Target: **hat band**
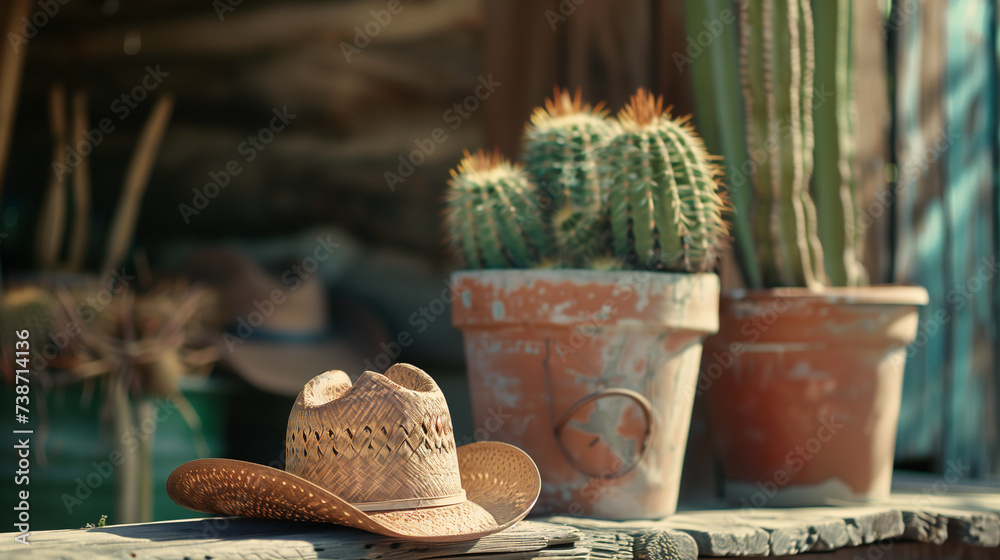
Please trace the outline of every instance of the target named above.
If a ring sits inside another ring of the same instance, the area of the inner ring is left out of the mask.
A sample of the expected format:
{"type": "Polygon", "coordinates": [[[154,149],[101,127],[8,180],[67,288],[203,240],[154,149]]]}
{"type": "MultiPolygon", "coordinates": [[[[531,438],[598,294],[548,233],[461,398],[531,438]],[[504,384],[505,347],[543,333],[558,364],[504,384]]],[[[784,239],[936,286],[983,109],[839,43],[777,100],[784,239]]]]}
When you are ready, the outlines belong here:
{"type": "Polygon", "coordinates": [[[430,498],[423,498],[401,499],[372,502],[350,503],[353,507],[361,511],[385,511],[433,507],[458,504],[466,501],[466,493],[464,489],[458,493],[450,495],[430,498]]]}

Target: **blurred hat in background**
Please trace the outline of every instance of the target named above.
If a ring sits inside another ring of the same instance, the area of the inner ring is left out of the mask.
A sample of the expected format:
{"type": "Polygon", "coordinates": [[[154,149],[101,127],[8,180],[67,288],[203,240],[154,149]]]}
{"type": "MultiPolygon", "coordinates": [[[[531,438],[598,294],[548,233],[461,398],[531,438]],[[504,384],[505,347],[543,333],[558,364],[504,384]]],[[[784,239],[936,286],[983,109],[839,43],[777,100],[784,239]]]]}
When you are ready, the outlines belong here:
{"type": "Polygon", "coordinates": [[[294,397],[308,381],[320,373],[332,369],[361,372],[371,368],[366,366],[379,351],[379,345],[389,339],[388,331],[378,314],[365,304],[341,298],[330,301],[321,271],[308,263],[312,257],[286,259],[276,272],[266,270],[246,255],[234,249],[203,249],[191,256],[184,267],[192,277],[217,288],[228,326],[219,338],[220,358],[249,383],[264,391],[294,397]]]}

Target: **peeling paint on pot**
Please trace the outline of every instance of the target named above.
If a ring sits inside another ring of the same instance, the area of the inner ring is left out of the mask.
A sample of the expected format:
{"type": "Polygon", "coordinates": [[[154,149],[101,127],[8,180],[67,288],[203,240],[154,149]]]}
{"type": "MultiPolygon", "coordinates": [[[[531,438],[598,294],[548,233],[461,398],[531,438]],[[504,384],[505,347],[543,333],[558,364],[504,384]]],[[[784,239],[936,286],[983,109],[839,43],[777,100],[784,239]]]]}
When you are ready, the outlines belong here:
{"type": "Polygon", "coordinates": [[[900,405],[905,348],[916,336],[918,321],[917,306],[927,303],[927,292],[921,288],[885,286],[859,288],[856,293],[817,294],[802,290],[746,291],[741,301],[728,295],[722,298],[720,332],[706,340],[702,382],[699,386],[706,398],[706,405],[723,466],[728,497],[735,503],[748,500],[754,507],[823,505],[836,501],[869,501],[889,497],[896,430],[900,405]],[[757,433],[767,434],[765,440],[749,435],[757,433]]]}
{"type": "Polygon", "coordinates": [[[482,380],[482,386],[491,391],[495,396],[496,404],[500,406],[504,406],[512,408],[518,406],[521,395],[521,391],[518,387],[520,383],[518,379],[506,377],[502,375],[494,373],[485,373],[482,380]]]}
{"type": "Polygon", "coordinates": [[[701,353],[701,340],[718,327],[718,277],[710,274],[688,274],[544,270],[463,272],[454,275],[454,283],[469,295],[469,305],[453,307],[453,323],[463,331],[476,427],[488,419],[486,411],[501,405],[512,418],[490,434],[490,438],[518,445],[534,458],[543,478],[542,491],[534,512],[540,514],[564,513],[617,519],[663,517],[675,511],[682,462],[701,353]],[[650,435],[642,400],[651,408],[653,430],[650,435]],[[638,399],[612,392],[608,389],[628,389],[639,395],[638,399]],[[596,395],[600,396],[566,416],[583,398],[596,395]],[[503,302],[504,314],[493,313],[495,302],[503,302]],[[557,436],[555,427],[565,415],[565,426],[557,436]]]}

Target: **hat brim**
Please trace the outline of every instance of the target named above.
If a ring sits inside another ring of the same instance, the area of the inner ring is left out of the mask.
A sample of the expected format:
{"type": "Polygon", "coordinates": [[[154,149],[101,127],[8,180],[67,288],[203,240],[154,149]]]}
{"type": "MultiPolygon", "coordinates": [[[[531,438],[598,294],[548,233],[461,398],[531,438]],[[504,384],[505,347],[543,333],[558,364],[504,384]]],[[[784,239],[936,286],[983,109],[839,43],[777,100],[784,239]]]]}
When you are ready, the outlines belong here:
{"type": "Polygon", "coordinates": [[[183,464],[172,472],[167,482],[167,492],[174,501],[186,508],[201,512],[248,517],[334,523],[407,540],[430,542],[454,542],[474,539],[500,531],[523,519],[532,508],[540,492],[540,477],[536,466],[529,456],[517,447],[499,442],[479,442],[457,447],[457,453],[462,483],[468,500],[456,505],[378,512],[363,512],[333,493],[299,476],[264,465],[228,459],[200,459],[183,464]]]}

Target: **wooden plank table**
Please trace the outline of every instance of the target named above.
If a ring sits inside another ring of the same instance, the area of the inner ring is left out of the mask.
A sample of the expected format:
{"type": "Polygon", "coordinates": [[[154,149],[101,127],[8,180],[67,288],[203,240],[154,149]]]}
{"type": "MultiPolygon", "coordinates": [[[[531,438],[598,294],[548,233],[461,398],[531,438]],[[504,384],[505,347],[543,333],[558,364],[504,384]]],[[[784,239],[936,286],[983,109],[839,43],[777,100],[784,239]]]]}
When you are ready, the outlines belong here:
{"type": "Polygon", "coordinates": [[[93,558],[202,559],[251,558],[266,559],[307,558],[424,559],[441,558],[516,560],[533,558],[689,560],[699,557],[800,555],[805,558],[844,559],[1000,558],[1000,492],[995,488],[959,487],[943,484],[901,485],[888,501],[876,505],[797,508],[730,508],[715,502],[661,520],[620,522],[570,517],[540,518],[522,522],[501,533],[465,543],[430,544],[401,541],[338,526],[230,518],[217,518],[112,526],[88,529],[31,532],[30,547],[14,542],[15,533],[0,534],[0,558],[60,559],[93,558]]]}
{"type": "Polygon", "coordinates": [[[235,518],[207,518],[202,519],[133,524],[74,530],[32,531],[28,546],[13,541],[14,533],[0,534],[0,558],[40,560],[106,558],[173,559],[290,559],[322,558],[409,559],[420,560],[459,555],[464,559],[486,558],[504,560],[541,557],[551,547],[560,558],[587,558],[588,551],[572,546],[580,537],[579,531],[568,526],[533,522],[522,522],[505,531],[476,540],[457,543],[419,543],[384,537],[358,530],[334,525],[235,518]]]}
{"type": "MultiPolygon", "coordinates": [[[[586,547],[590,534],[631,536],[634,556],[640,558],[691,559],[698,557],[801,555],[805,558],[870,558],[875,559],[1000,558],[1000,487],[961,486],[941,480],[929,484],[920,478],[897,483],[891,499],[875,505],[796,508],[751,508],[733,509],[714,501],[696,509],[684,509],[664,520],[619,522],[565,517],[544,518],[546,522],[572,525],[583,531],[579,546],[586,547]],[[692,546],[680,545],[686,538],[692,546]]],[[[593,558],[630,558],[626,556],[592,554],[593,558]]]]}

